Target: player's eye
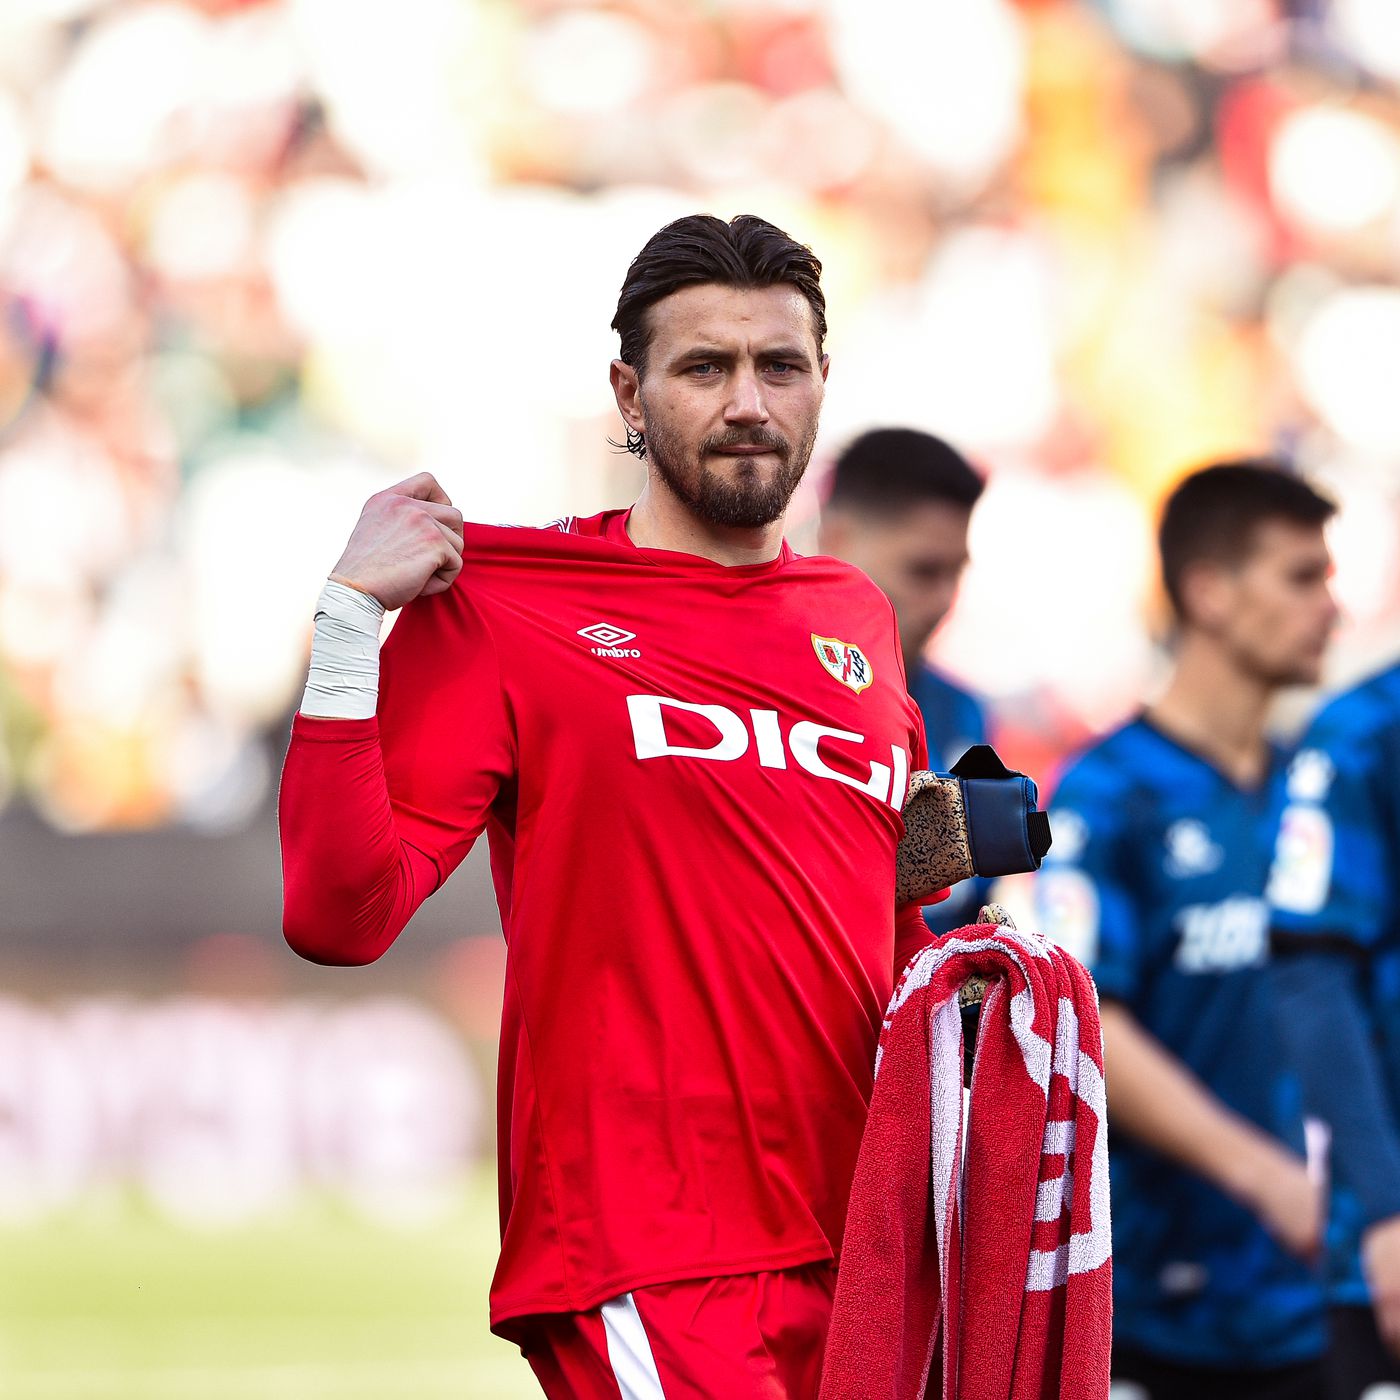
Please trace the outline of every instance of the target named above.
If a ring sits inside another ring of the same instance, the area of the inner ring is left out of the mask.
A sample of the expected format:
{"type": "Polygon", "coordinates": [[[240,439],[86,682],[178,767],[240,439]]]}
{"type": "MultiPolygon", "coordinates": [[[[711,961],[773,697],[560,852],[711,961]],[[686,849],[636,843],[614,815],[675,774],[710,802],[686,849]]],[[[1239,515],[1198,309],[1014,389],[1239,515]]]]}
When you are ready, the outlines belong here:
{"type": "Polygon", "coordinates": [[[687,374],[693,377],[711,377],[719,372],[718,366],[711,362],[701,362],[687,367],[687,374]]]}
{"type": "Polygon", "coordinates": [[[908,565],[908,576],[914,582],[930,584],[955,580],[961,575],[963,562],[925,561],[916,561],[908,565]]]}
{"type": "Polygon", "coordinates": [[[784,377],[789,376],[797,372],[798,366],[788,362],[778,361],[769,362],[768,369],[769,373],[784,377]]]}

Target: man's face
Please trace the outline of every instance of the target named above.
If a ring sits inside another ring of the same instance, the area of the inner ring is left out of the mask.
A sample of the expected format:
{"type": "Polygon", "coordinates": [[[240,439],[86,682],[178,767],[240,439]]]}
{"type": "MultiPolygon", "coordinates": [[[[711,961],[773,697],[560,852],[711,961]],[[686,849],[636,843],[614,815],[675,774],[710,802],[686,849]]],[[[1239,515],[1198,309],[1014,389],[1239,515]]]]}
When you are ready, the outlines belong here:
{"type": "Polygon", "coordinates": [[[816,345],[811,308],[801,292],[787,284],[749,290],[704,283],[675,292],[648,309],[652,336],[643,377],[638,381],[630,368],[615,360],[612,379],[625,420],[644,434],[648,458],[657,477],[699,520],[721,527],[757,528],[779,520],[808,463],[814,443],[828,364],[816,345]]]}
{"type": "Polygon", "coordinates": [[[861,568],[890,599],[896,614],[906,666],[912,666],[952,606],[968,557],[967,540],[970,510],[950,502],[927,501],[911,506],[893,518],[834,508],[822,522],[821,549],[861,568]]]}
{"type": "Polygon", "coordinates": [[[1320,678],[1326,648],[1339,615],[1330,587],[1332,560],[1321,529],[1273,519],[1255,527],[1253,547],[1242,564],[1221,570],[1208,592],[1200,623],[1215,633],[1241,671],[1269,685],[1315,684],[1320,678]]]}

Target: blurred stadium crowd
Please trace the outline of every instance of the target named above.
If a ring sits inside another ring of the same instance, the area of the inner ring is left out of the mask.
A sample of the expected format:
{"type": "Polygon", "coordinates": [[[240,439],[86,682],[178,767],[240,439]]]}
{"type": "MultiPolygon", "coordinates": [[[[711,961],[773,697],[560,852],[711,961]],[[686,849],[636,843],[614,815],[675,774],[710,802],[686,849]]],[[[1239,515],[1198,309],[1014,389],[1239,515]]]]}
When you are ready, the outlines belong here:
{"type": "Polygon", "coordinates": [[[785,0],[774,4],[406,0],[6,0],[0,21],[0,791],[68,830],[240,824],[266,795],[272,767],[251,739],[286,715],[300,686],[311,599],[365,491],[425,465],[477,519],[540,520],[625,499],[635,467],[609,449],[608,319],[627,253],[666,218],[698,208],[759,211],[813,245],[827,265],[834,365],[819,455],[870,423],[903,422],[945,434],[991,472],[960,610],[938,641],[941,660],[994,696],[1024,764],[1044,764],[1127,707],[1151,675],[1149,525],[1152,503],[1183,468],[1213,455],[1282,446],[1340,496],[1338,589],[1351,620],[1338,665],[1357,670],[1397,623],[1396,494],[1400,486],[1400,286],[1400,13],[1390,0],[974,0],[910,7],[897,0],[785,0]]]}

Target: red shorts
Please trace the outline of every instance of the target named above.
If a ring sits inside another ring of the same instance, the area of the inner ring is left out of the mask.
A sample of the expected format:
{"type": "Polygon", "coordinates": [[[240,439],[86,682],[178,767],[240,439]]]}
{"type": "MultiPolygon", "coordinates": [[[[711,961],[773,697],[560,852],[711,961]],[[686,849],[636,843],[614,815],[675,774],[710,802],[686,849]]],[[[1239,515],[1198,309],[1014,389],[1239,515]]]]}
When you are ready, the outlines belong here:
{"type": "Polygon", "coordinates": [[[589,1312],[547,1315],[532,1320],[522,1349],[549,1400],[798,1400],[813,1400],[817,1393],[835,1283],[835,1267],[829,1262],[796,1269],[680,1282],[636,1289],[589,1312]]]}

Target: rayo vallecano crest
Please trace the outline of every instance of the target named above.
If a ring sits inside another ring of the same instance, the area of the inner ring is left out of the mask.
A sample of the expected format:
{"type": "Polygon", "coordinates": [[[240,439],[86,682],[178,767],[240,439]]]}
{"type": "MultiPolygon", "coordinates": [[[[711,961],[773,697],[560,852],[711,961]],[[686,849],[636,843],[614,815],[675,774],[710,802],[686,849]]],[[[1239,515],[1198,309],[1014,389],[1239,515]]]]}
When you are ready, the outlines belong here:
{"type": "Polygon", "coordinates": [[[834,638],[812,634],[811,638],[816,655],[823,666],[834,678],[858,693],[870,685],[873,680],[873,669],[867,657],[859,647],[834,638]]]}

